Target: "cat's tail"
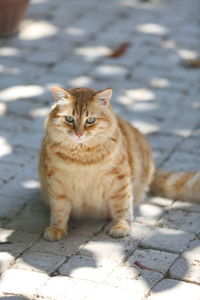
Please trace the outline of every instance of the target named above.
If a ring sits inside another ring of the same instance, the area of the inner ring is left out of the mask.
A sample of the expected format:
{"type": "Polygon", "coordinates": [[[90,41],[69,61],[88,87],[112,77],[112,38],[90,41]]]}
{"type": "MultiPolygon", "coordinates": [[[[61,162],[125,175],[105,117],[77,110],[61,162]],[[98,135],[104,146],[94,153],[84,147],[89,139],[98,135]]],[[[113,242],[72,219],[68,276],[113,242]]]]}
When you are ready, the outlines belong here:
{"type": "Polygon", "coordinates": [[[172,199],[174,200],[178,200],[194,202],[200,202],[200,172],[193,172],[189,173],[181,172],[170,172],[157,169],[154,175],[153,181],[150,186],[150,190],[154,195],[172,199]]]}

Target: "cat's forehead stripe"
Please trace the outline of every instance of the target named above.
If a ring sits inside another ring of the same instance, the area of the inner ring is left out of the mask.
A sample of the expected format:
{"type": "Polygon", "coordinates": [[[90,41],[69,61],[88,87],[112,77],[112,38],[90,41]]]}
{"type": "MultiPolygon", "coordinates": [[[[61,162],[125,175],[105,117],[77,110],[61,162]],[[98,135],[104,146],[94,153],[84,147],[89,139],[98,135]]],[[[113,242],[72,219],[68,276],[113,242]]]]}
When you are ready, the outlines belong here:
{"type": "Polygon", "coordinates": [[[80,116],[84,114],[86,111],[86,101],[83,99],[77,99],[75,109],[76,113],[80,116]]]}
{"type": "Polygon", "coordinates": [[[76,88],[69,91],[73,96],[75,101],[74,108],[74,113],[76,113],[80,116],[84,114],[84,113],[88,114],[87,110],[90,103],[90,101],[93,97],[96,91],[91,89],[85,88],[76,88]]]}

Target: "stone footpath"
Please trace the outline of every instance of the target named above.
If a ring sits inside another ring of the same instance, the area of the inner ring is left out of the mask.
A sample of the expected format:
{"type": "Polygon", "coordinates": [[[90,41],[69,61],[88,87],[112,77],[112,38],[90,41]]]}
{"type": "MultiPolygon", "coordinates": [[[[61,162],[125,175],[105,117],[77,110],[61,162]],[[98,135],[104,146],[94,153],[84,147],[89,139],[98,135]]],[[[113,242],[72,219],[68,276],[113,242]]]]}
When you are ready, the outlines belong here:
{"type": "Polygon", "coordinates": [[[82,299],[124,299],[128,300],[183,299],[200,300],[200,204],[183,203],[157,197],[149,199],[135,210],[135,220],[131,236],[123,239],[112,239],[106,233],[110,224],[106,221],[89,220],[71,221],[69,236],[61,241],[51,243],[43,239],[42,232],[49,219],[49,213],[41,201],[37,171],[38,151],[43,133],[43,123],[52,101],[49,90],[52,85],[60,85],[67,88],[83,86],[102,89],[112,86],[114,90],[113,104],[115,111],[131,122],[147,135],[153,148],[157,166],[170,170],[199,170],[200,162],[200,69],[186,67],[184,60],[199,58],[200,42],[199,14],[200,4],[198,0],[154,0],[150,1],[128,0],[75,0],[33,0],[30,4],[27,17],[18,36],[0,40],[0,179],[0,299],[18,300],[25,299],[77,300],[82,299]],[[108,55],[120,45],[129,42],[129,50],[120,57],[112,58],[108,55]]]}

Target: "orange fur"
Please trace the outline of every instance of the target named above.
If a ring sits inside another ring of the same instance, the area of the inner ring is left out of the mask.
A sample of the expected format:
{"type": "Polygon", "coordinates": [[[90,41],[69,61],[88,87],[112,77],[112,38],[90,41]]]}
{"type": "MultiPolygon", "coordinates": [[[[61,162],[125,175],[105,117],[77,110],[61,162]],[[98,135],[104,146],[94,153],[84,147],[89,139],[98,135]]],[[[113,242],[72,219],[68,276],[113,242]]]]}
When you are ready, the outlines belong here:
{"type": "Polygon", "coordinates": [[[190,201],[194,201],[199,202],[200,200],[200,173],[194,172],[187,173],[181,172],[169,172],[161,170],[156,170],[153,180],[150,186],[150,189],[152,193],[158,196],[161,196],[170,198],[175,200],[190,201]]]}
{"type": "MultiPolygon", "coordinates": [[[[67,233],[67,225],[70,215],[79,216],[93,216],[106,218],[111,217],[114,223],[109,233],[116,237],[123,237],[129,233],[133,217],[133,202],[139,202],[144,196],[149,187],[159,194],[165,194],[171,174],[156,172],[154,177],[154,166],[151,149],[144,136],[130,124],[113,113],[110,104],[110,100],[112,93],[111,89],[104,90],[99,92],[85,88],[66,90],[54,86],[52,93],[55,100],[46,122],[46,131],[41,148],[39,168],[41,187],[46,201],[50,204],[51,214],[50,226],[44,231],[44,238],[51,240],[57,240],[64,237],[67,233]],[[89,124],[92,119],[94,123],[89,124]]],[[[174,193],[169,186],[167,194],[175,198],[181,196],[185,186],[192,176],[181,177],[173,183],[174,193]]],[[[196,187],[197,194],[199,195],[199,187],[196,187]]]]}

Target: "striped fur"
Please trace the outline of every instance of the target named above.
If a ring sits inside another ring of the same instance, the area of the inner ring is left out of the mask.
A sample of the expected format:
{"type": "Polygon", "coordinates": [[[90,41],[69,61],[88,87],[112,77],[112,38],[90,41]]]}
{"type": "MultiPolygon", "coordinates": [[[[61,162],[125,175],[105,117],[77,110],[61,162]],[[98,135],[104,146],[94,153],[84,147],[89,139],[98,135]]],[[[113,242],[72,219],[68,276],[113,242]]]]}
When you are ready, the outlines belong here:
{"type": "Polygon", "coordinates": [[[52,92],[55,102],[47,118],[45,135],[42,143],[40,155],[39,171],[42,191],[47,202],[50,206],[51,212],[50,226],[45,229],[44,237],[50,241],[62,239],[67,233],[67,224],[71,214],[77,217],[88,216],[113,219],[113,225],[110,230],[110,235],[117,237],[122,237],[128,234],[131,227],[133,212],[133,202],[139,202],[143,198],[149,187],[158,194],[175,198],[183,197],[187,199],[194,194],[197,199],[199,192],[198,182],[199,176],[186,175],[178,177],[173,181],[174,175],[157,171],[154,178],[154,164],[151,149],[144,136],[130,124],[114,114],[110,104],[112,89],[97,91],[85,88],[66,90],[54,86],[52,92]],[[195,189],[194,193],[186,193],[185,184],[195,189]],[[87,123],[88,118],[96,118],[92,125],[87,123]],[[66,122],[66,115],[73,119],[73,123],[66,122]]]}
{"type": "Polygon", "coordinates": [[[189,201],[200,202],[200,173],[194,172],[187,173],[183,172],[169,172],[161,170],[156,170],[153,180],[150,186],[150,189],[152,193],[158,196],[169,198],[175,200],[189,201]]]}

